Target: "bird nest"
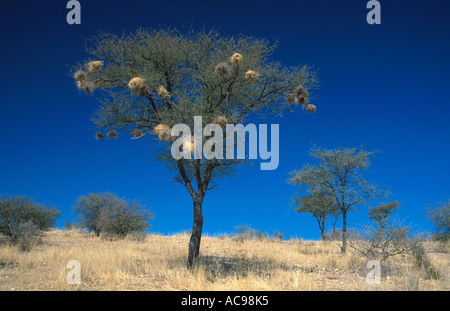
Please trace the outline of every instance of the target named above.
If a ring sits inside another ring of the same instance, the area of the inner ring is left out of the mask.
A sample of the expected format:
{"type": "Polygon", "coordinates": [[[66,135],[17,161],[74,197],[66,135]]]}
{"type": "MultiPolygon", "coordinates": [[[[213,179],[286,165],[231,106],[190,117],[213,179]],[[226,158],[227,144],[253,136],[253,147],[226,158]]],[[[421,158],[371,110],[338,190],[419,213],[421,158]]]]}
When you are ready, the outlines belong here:
{"type": "Polygon", "coordinates": [[[245,74],[245,76],[246,80],[252,83],[259,77],[259,73],[256,72],[252,70],[248,70],[245,74]]]}
{"type": "Polygon", "coordinates": [[[242,63],[243,59],[243,56],[242,55],[238,53],[235,53],[230,57],[230,61],[233,65],[237,66],[242,63]]]}
{"type": "Polygon", "coordinates": [[[103,64],[103,62],[101,61],[92,61],[88,63],[88,71],[92,73],[100,70],[103,64]]]}

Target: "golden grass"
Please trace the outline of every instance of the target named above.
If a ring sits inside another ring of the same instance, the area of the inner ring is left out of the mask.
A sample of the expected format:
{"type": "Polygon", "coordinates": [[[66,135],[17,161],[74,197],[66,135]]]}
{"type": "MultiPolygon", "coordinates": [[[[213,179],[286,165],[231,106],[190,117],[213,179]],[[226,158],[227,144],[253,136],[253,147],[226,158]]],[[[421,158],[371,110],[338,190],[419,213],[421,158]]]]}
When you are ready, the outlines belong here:
{"type": "Polygon", "coordinates": [[[430,280],[423,272],[416,269],[408,256],[396,258],[382,266],[383,274],[379,285],[366,284],[367,260],[351,250],[344,255],[340,253],[339,242],[247,240],[239,242],[227,237],[203,237],[199,259],[195,268],[191,271],[186,268],[186,260],[189,235],[179,234],[171,236],[151,235],[146,236],[144,242],[126,238],[122,240],[107,240],[77,231],[55,231],[48,232],[43,243],[28,252],[22,252],[15,246],[11,246],[4,242],[0,244],[0,290],[94,290],[111,291],[142,290],[262,290],[410,290],[410,280],[419,277],[419,290],[449,290],[449,253],[430,254],[433,262],[444,276],[439,280],[430,280]],[[68,285],[66,278],[69,271],[66,267],[69,260],[77,260],[81,265],[81,284],[68,285]]]}

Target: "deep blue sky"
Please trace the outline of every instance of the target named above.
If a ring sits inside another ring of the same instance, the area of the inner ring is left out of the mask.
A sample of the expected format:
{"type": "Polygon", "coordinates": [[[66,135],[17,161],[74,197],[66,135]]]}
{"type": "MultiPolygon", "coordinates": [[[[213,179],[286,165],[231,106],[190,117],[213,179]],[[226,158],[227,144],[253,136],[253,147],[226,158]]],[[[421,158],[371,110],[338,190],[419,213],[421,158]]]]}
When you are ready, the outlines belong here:
{"type": "MultiPolygon", "coordinates": [[[[1,60],[0,91],[0,194],[24,194],[35,197],[36,201],[52,205],[63,211],[57,225],[72,219],[71,208],[78,196],[93,192],[113,191],[122,197],[140,200],[155,213],[151,231],[168,234],[190,229],[192,225],[192,209],[190,196],[181,185],[173,183],[162,162],[156,162],[149,141],[135,141],[123,136],[118,140],[97,141],[94,137],[95,129],[89,119],[97,107],[96,98],[79,93],[68,73],[69,66],[86,59],[83,42],[100,31],[119,32],[144,27],[213,28],[226,35],[246,34],[280,41],[279,48],[273,57],[287,65],[311,64],[317,67],[321,84],[312,102],[317,106],[317,113],[309,115],[300,110],[274,122],[280,124],[280,165],[276,171],[260,171],[257,166],[243,166],[231,180],[223,180],[219,190],[208,193],[204,206],[204,233],[231,233],[236,225],[248,224],[257,229],[271,233],[276,229],[287,236],[300,236],[307,239],[318,239],[319,232],[313,217],[298,214],[290,207],[291,197],[296,190],[285,182],[289,171],[300,168],[312,159],[307,154],[313,144],[326,148],[363,146],[369,150],[382,150],[373,160],[366,179],[388,187],[392,192],[391,198],[403,203],[397,213],[399,217],[423,230],[431,229],[425,218],[425,207],[446,199],[449,195],[450,151],[449,135],[450,89],[450,20],[448,16],[450,4],[447,0],[397,1],[381,0],[382,25],[366,24],[366,0],[227,1],[80,0],[82,8],[82,25],[66,24],[66,1],[0,1],[1,60]]],[[[367,206],[349,216],[349,224],[354,227],[367,222],[367,206]]]]}

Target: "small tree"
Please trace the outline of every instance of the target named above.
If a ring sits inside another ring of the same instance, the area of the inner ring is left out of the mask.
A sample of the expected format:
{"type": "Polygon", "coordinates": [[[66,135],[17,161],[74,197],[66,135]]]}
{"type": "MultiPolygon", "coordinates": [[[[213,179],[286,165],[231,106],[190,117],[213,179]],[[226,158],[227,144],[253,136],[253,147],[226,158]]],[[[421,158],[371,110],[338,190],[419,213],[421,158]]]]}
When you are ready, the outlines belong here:
{"type": "Polygon", "coordinates": [[[98,237],[101,232],[101,219],[100,215],[102,210],[113,203],[117,198],[114,194],[110,193],[103,193],[99,194],[91,193],[86,196],[81,196],[77,198],[77,204],[73,208],[74,213],[77,215],[77,224],[82,228],[86,228],[90,232],[94,232],[98,237]]]}
{"type": "Polygon", "coordinates": [[[143,205],[137,202],[120,199],[117,199],[110,202],[100,213],[100,224],[102,232],[108,235],[114,235],[120,237],[124,237],[131,233],[143,233],[147,229],[151,227],[149,222],[152,218],[150,211],[146,210],[143,205]]]}
{"type": "Polygon", "coordinates": [[[153,216],[150,211],[145,209],[143,205],[135,201],[131,201],[118,198],[115,194],[109,193],[102,193],[98,194],[92,193],[86,196],[80,196],[77,200],[78,205],[74,206],[74,212],[78,214],[78,223],[80,227],[85,228],[90,232],[94,232],[97,236],[102,233],[124,237],[130,233],[144,232],[147,228],[151,228],[149,222],[153,216]]]}
{"type": "MultiPolygon", "coordinates": [[[[308,102],[316,83],[316,75],[310,66],[284,67],[270,57],[276,46],[265,40],[241,35],[236,37],[224,37],[213,31],[190,32],[186,34],[171,29],[150,31],[141,29],[133,33],[120,36],[103,33],[94,38],[88,52],[94,58],[77,67],[73,74],[78,88],[89,94],[96,90],[100,91],[101,107],[93,120],[99,129],[96,138],[101,139],[107,137],[118,138],[118,130],[126,130],[136,139],[153,136],[160,141],[158,159],[166,163],[167,167],[175,173],[175,180],[185,187],[192,199],[193,207],[193,225],[188,251],[188,267],[192,267],[194,261],[199,255],[203,224],[203,203],[206,193],[217,186],[217,180],[233,173],[238,165],[244,163],[242,159],[221,159],[217,157],[196,159],[176,159],[172,156],[170,144],[173,140],[171,129],[176,124],[186,124],[194,133],[194,118],[201,115],[203,124],[214,124],[215,132],[223,133],[226,124],[233,125],[244,123],[251,115],[268,117],[292,111],[298,103],[308,112],[313,113],[316,107],[308,102]]],[[[198,144],[189,138],[183,146],[183,152],[190,152],[198,144]]],[[[226,145],[230,150],[233,145],[226,145]]]]}
{"type": "Polygon", "coordinates": [[[381,231],[385,230],[391,217],[393,211],[398,209],[401,203],[397,201],[393,201],[388,203],[382,204],[377,207],[370,207],[369,210],[368,214],[370,219],[375,223],[377,228],[381,231]]]}
{"type": "Polygon", "coordinates": [[[301,192],[308,194],[313,193],[318,193],[333,198],[342,215],[343,220],[342,235],[342,243],[341,251],[345,253],[347,245],[347,213],[352,210],[365,203],[370,199],[375,198],[380,195],[380,190],[376,187],[368,182],[363,178],[362,173],[370,165],[369,158],[375,153],[366,151],[362,149],[339,148],[330,150],[318,148],[313,148],[310,155],[319,160],[319,164],[315,166],[311,165],[307,165],[301,170],[291,172],[289,181],[293,184],[299,186],[301,192]]]}
{"type": "Polygon", "coordinates": [[[310,214],[316,219],[318,225],[321,232],[321,236],[322,240],[325,240],[325,225],[327,218],[331,215],[335,215],[337,210],[338,210],[334,199],[325,195],[318,193],[314,193],[301,197],[295,197],[293,201],[295,207],[297,205],[296,212],[310,214]]]}
{"type": "Polygon", "coordinates": [[[435,206],[429,206],[427,209],[427,218],[430,220],[434,227],[435,233],[433,236],[434,239],[446,243],[450,238],[450,197],[447,202],[443,202],[435,206]]]}
{"type": "Polygon", "coordinates": [[[368,214],[373,224],[363,227],[361,231],[361,239],[354,239],[350,240],[350,246],[370,259],[378,259],[382,264],[386,259],[400,254],[411,253],[420,247],[423,240],[423,236],[413,234],[408,226],[403,226],[399,223],[392,222],[392,212],[400,206],[400,202],[394,201],[389,203],[380,205],[376,207],[370,207],[368,214]]]}
{"type": "Polygon", "coordinates": [[[54,227],[56,220],[60,213],[59,211],[41,204],[34,203],[32,199],[22,195],[23,196],[16,196],[0,197],[0,233],[5,235],[11,238],[15,241],[19,241],[22,233],[28,236],[32,233],[37,235],[54,227]]]}

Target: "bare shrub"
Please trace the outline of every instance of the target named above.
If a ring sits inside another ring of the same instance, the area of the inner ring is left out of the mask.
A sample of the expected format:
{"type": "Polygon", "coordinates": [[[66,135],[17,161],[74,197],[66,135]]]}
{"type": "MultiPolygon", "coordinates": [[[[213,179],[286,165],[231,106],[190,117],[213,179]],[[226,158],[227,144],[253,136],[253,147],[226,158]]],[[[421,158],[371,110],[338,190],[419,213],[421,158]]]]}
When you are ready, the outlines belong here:
{"type": "Polygon", "coordinates": [[[37,225],[30,221],[25,222],[21,222],[16,224],[11,224],[11,240],[14,244],[19,246],[22,251],[31,251],[32,247],[41,242],[42,232],[37,225]]]}
{"type": "Polygon", "coordinates": [[[416,266],[423,269],[429,278],[434,279],[436,280],[441,278],[441,274],[439,270],[435,267],[429,258],[423,244],[417,244],[419,245],[415,245],[412,249],[412,254],[415,261],[416,266]]]}
{"type": "Polygon", "coordinates": [[[241,243],[247,240],[251,240],[254,239],[259,240],[263,240],[268,238],[268,233],[266,232],[262,232],[251,228],[250,226],[246,225],[240,225],[233,228],[238,232],[236,233],[231,234],[232,239],[237,242],[241,243]]]}

